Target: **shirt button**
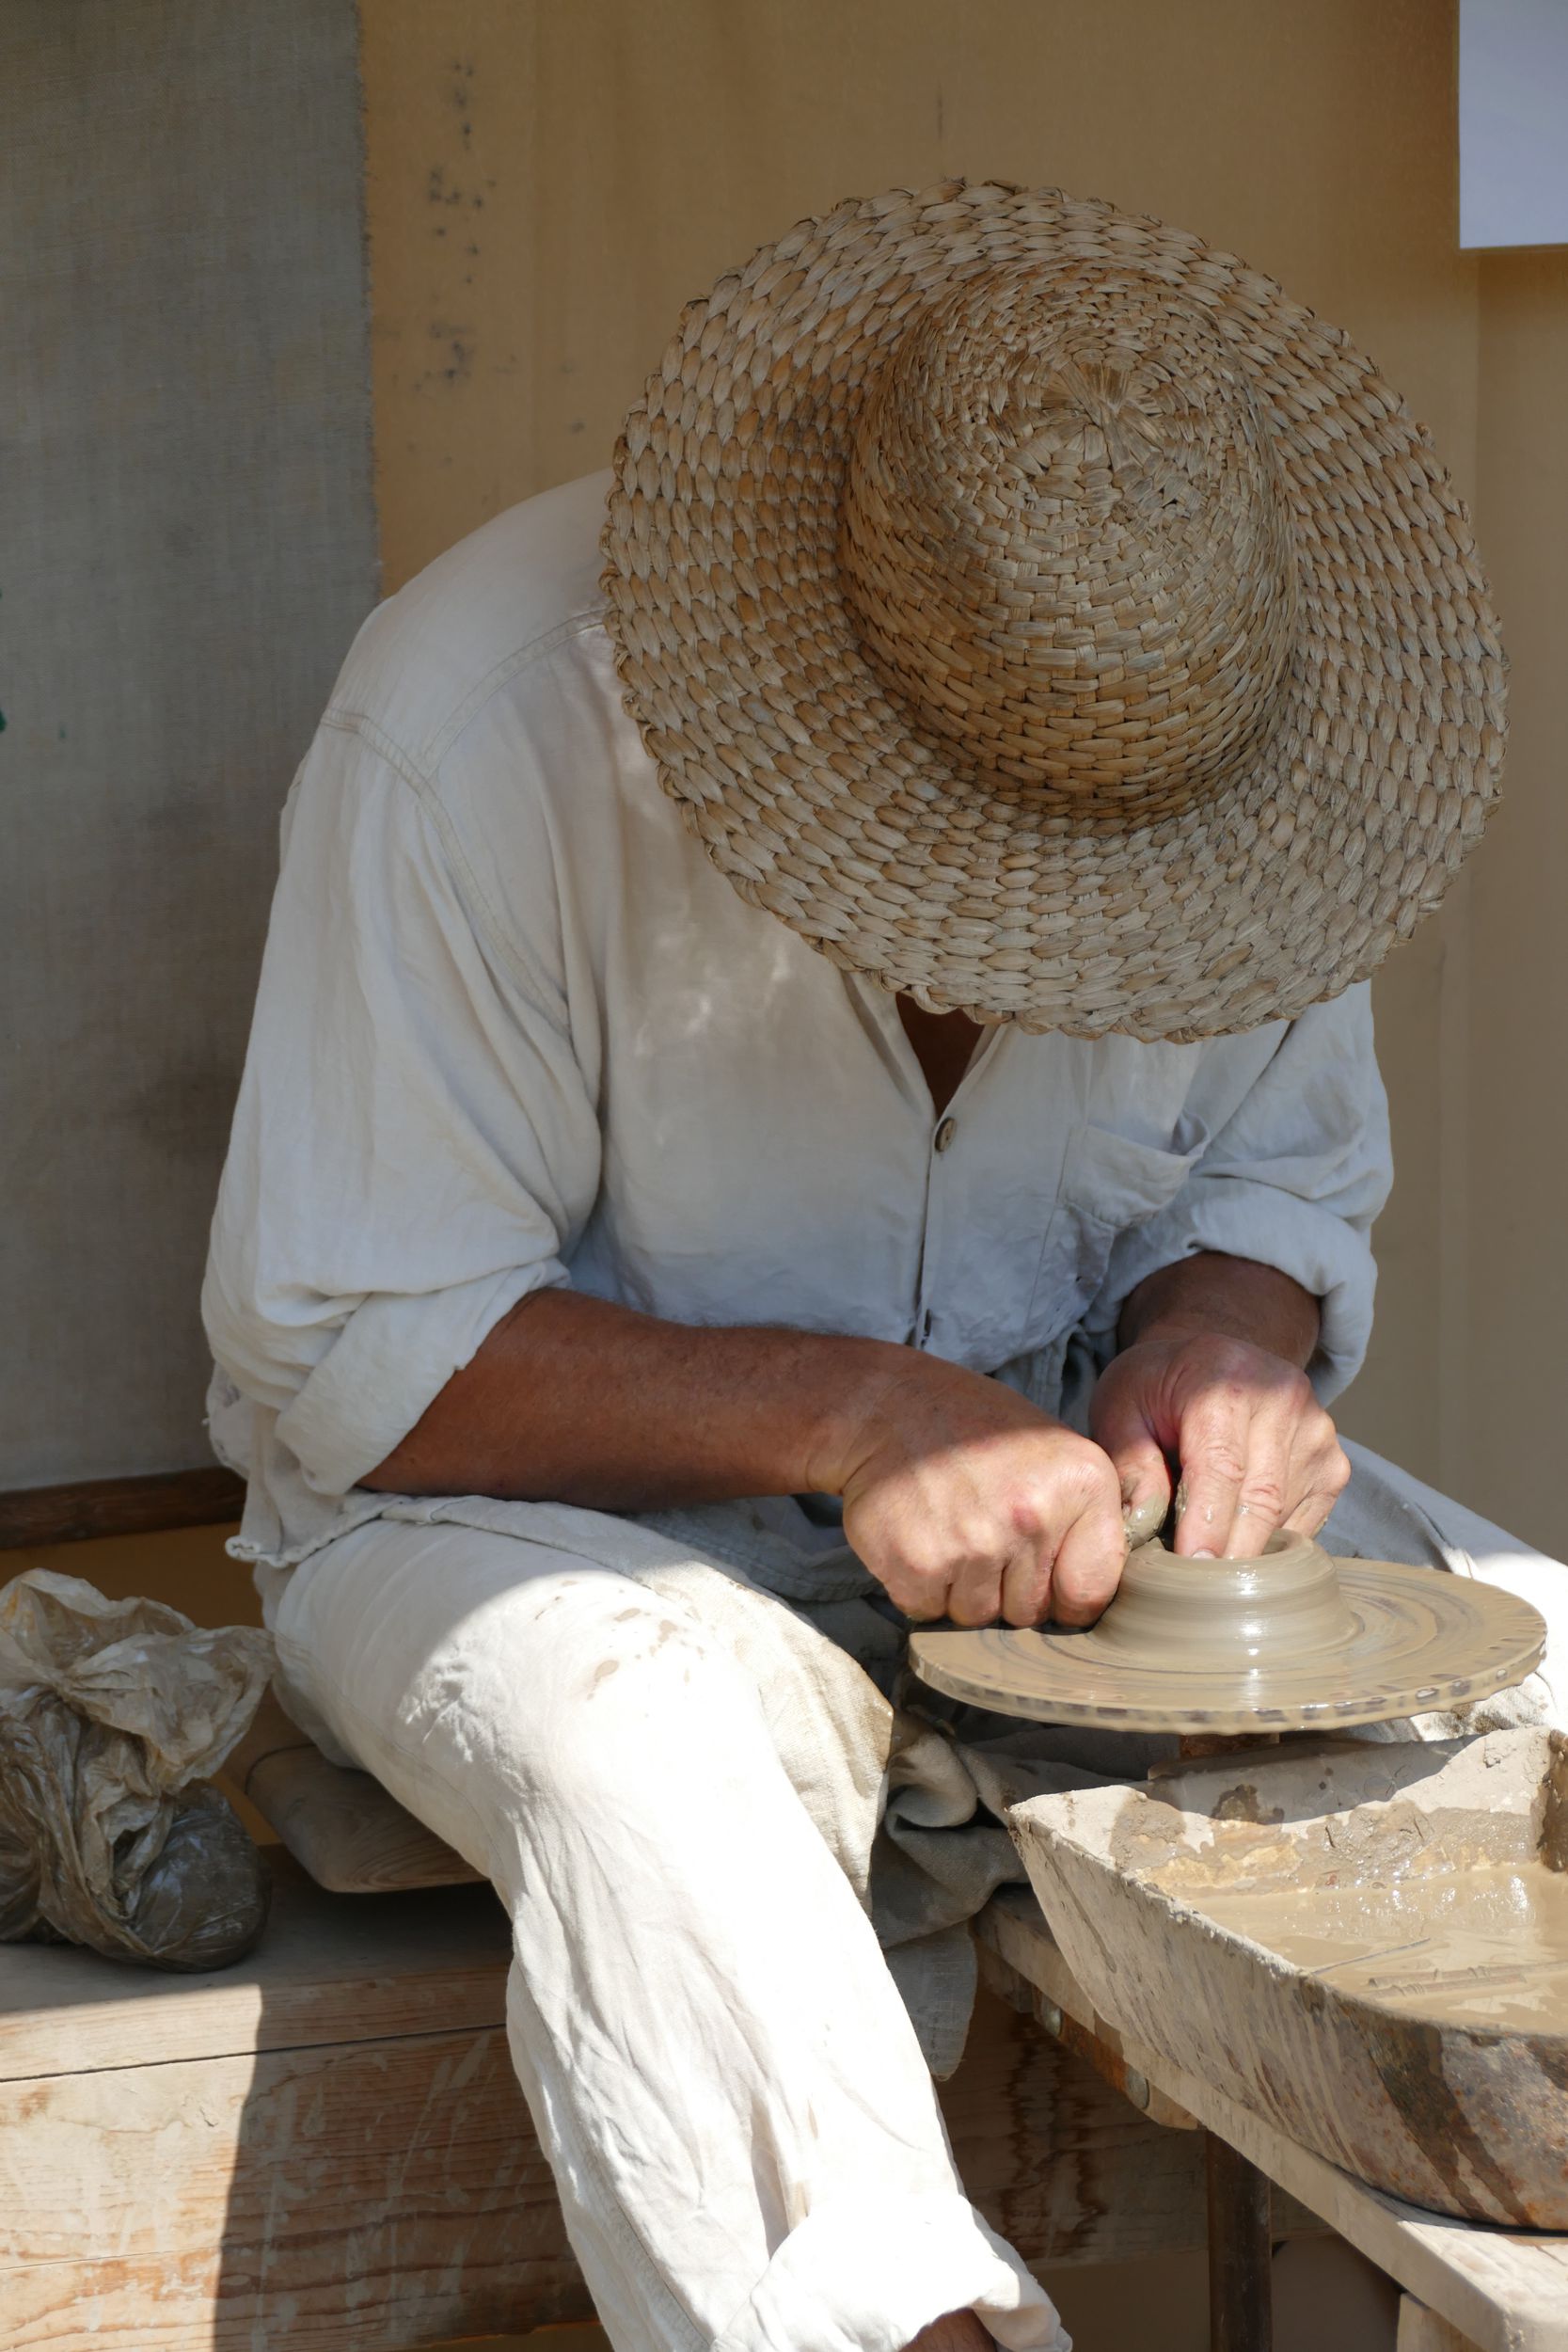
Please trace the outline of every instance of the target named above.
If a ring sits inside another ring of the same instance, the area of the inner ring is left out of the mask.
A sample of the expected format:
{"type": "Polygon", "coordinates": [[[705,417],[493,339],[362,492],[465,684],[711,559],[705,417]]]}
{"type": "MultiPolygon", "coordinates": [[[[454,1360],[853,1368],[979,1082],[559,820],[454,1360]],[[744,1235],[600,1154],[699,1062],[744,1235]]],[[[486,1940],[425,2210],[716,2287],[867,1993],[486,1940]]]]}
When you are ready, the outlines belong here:
{"type": "Polygon", "coordinates": [[[956,1133],[956,1120],[950,1116],[943,1119],[937,1127],[934,1138],[934,1149],[939,1153],[944,1153],[949,1147],[956,1133]]]}

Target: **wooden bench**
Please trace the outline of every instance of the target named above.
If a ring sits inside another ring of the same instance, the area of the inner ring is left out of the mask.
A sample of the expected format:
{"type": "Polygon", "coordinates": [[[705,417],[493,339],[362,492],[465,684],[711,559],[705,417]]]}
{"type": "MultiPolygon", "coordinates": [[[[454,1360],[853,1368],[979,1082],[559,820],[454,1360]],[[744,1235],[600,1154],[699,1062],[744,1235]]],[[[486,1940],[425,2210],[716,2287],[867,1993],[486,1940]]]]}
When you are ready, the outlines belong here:
{"type": "MultiPolygon", "coordinates": [[[[1118,2031],[1097,2014],[1067,1967],[1030,1893],[1003,1893],[977,1922],[984,1982],[993,2001],[1028,2015],[1075,2066],[1049,2065],[1037,2042],[1018,2055],[1037,2106],[1069,2094],[1069,2116],[1037,2115],[1041,2153],[1056,2178],[1089,2160],[1091,2141],[1111,2119],[1086,2092],[1084,2066],[1170,2138],[1146,2133],[1121,2144],[1116,2193],[1144,2200],[1148,2232],[1111,2204],[1080,2251],[1058,2231],[1043,2230],[1033,2209],[1035,2169],[1011,2203],[996,2153],[1017,2154],[997,2131],[1019,2092],[994,2080],[999,2031],[995,2006],[983,2010],[970,2056],[950,2091],[964,2112],[968,2137],[959,2163],[979,2202],[1033,2262],[1121,2259],[1133,2252],[1202,2242],[1206,2201],[1245,2185],[1213,2183],[1214,2149],[1200,2149],[1202,2136],[1243,2159],[1274,2186],[1257,2220],[1255,2255],[1266,2262],[1270,2241],[1325,2226],[1346,2238],[1405,2290],[1400,2352],[1568,2352],[1568,2240],[1531,2236],[1437,2217],[1376,2192],[1296,2145],[1244,2109],[1172,2069],[1153,2051],[1129,2050],[1118,2031]]],[[[471,1875],[458,1857],[413,1820],[367,1775],[335,1773],[276,1707],[260,1720],[237,1763],[241,1781],[312,1875],[345,1890],[386,1885],[406,1873],[421,1883],[471,1875]]],[[[1208,2214],[1212,2270],[1222,2263],[1221,2215],[1208,2214]]]]}
{"type": "MultiPolygon", "coordinates": [[[[258,1951],[233,1969],[191,1979],[130,1970],[71,1948],[0,1947],[0,2338],[8,2352],[397,2352],[422,2340],[514,2332],[592,2314],[505,2044],[507,1926],[491,1891],[365,1775],[338,1772],[270,1707],[234,1760],[233,1778],[293,1851],[274,1848],[275,1910],[258,1951]]],[[[1205,2194],[1201,2135],[1159,2128],[1155,2094],[1141,2108],[1028,2013],[1028,1991],[994,1955],[968,2054],[942,2100],[958,2163],[979,2207],[1036,2265],[1097,2264],[1204,2243],[1205,2194]]]]}

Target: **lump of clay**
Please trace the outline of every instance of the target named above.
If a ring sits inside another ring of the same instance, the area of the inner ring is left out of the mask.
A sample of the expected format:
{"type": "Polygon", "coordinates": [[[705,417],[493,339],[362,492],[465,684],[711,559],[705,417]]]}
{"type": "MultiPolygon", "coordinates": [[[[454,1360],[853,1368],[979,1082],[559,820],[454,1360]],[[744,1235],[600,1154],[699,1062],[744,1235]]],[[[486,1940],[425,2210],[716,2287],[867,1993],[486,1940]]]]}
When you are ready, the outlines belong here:
{"type": "Polygon", "coordinates": [[[269,1884],[263,1861],[225,1799],[206,1783],[246,1730],[274,1668],[271,1637],[251,1628],[200,1629],[174,1609],[148,1599],[110,1600],[82,1580],[33,1569],[0,1590],[0,1940],[67,1940],[122,1960],[172,1969],[208,1969],[237,1960],[254,1943],[265,1919],[269,1884]]]}

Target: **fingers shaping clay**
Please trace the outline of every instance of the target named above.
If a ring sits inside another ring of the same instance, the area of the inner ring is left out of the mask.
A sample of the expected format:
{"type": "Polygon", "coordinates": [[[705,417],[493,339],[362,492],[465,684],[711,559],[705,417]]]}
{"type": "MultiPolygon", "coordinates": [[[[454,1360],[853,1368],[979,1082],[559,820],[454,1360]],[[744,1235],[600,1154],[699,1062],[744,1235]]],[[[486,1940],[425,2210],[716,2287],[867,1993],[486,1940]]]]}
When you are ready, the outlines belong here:
{"type": "Polygon", "coordinates": [[[1306,1538],[1280,1534],[1258,1558],[1220,1561],[1179,1558],[1156,1543],[1131,1553],[1118,1592],[1094,1628],[923,1631],[911,1637],[911,1661],[919,1678],[945,1693],[1005,1714],[1053,1724],[1089,1724],[1130,1730],[1251,1734],[1354,1725],[1474,1701],[1523,1680],[1542,1658],[1546,1631],[1539,1613],[1511,1594],[1442,1571],[1383,1562],[1335,1560],[1306,1538]]]}

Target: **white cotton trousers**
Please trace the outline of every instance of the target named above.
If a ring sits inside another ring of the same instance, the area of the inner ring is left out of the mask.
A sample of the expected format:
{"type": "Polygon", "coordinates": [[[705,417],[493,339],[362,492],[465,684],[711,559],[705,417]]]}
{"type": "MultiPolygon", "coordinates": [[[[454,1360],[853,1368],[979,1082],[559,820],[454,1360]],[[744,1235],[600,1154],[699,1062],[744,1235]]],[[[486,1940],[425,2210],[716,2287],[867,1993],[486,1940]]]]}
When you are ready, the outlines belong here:
{"type": "MultiPolygon", "coordinates": [[[[380,1521],[359,1528],[291,1570],[260,1572],[289,1706],[327,1747],[360,1764],[492,1881],[513,1918],[515,1954],[508,1998],[510,2044],[597,2313],[619,2352],[895,2352],[942,2313],[971,2307],[1009,2352],[1069,2352],[1052,2306],[1029,2272],[968,2203],[953,2164],[929,2073],[862,1902],[886,1756],[885,1703],[858,1665],[814,1633],[773,1599],[653,1543],[651,1582],[563,1549],[467,1525],[380,1521]]],[[[540,1508],[541,1534],[591,1530],[597,1515],[540,1508]]]]}
{"type": "MultiPolygon", "coordinates": [[[[1069,2352],[1053,2307],[1021,2260],[969,2204],[954,2167],[927,2066],[868,1916],[874,1847],[891,1788],[911,1795],[941,1875],[943,1826],[974,1811],[974,1784],[954,1795],[954,1746],[897,1714],[859,1662],[800,1610],[650,1528],[562,1506],[491,1506],[472,1499],[370,1521],[293,1567],[258,1570],[286,1704],[331,1755],[361,1765],[493,1882],[514,1922],[510,2044],[597,2313],[619,2352],[895,2352],[940,2314],[972,2308],[1008,2352],[1069,2352]]],[[[1326,1539],[1342,1550],[1413,1559],[1510,1586],[1544,1609],[1555,1636],[1546,1665],[1501,1719],[1565,1721],[1557,1688],[1568,1651],[1568,1572],[1355,1448],[1355,1476],[1326,1539]]]]}

